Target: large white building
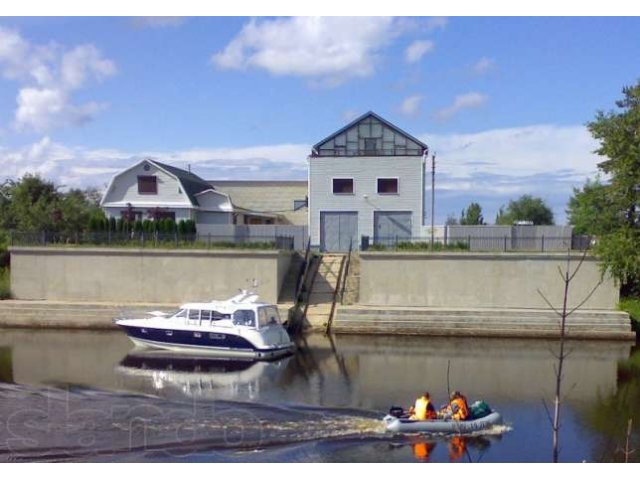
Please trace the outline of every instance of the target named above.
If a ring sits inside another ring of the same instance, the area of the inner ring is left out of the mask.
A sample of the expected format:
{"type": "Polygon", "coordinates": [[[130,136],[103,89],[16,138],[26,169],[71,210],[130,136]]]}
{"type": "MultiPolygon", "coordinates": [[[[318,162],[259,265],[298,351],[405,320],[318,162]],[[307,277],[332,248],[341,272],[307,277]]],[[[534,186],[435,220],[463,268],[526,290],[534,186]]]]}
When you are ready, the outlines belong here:
{"type": "Polygon", "coordinates": [[[309,159],[309,228],[312,245],[319,246],[322,251],[345,251],[351,247],[358,248],[362,236],[367,236],[373,241],[383,242],[387,239],[401,239],[422,236],[423,230],[425,183],[424,166],[429,146],[372,112],[368,112],[316,144],[309,159]]]}

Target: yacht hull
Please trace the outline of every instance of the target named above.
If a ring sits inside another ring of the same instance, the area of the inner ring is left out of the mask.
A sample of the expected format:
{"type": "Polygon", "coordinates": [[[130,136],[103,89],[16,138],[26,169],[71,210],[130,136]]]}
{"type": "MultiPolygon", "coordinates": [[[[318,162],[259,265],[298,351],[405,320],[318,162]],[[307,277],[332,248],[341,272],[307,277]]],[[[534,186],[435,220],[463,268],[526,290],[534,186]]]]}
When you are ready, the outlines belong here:
{"type": "Polygon", "coordinates": [[[290,342],[265,348],[258,348],[246,339],[238,335],[204,331],[176,330],[148,328],[119,325],[125,330],[131,341],[138,347],[160,349],[178,352],[203,354],[227,358],[241,358],[270,359],[285,355],[294,350],[294,344],[290,342]]]}

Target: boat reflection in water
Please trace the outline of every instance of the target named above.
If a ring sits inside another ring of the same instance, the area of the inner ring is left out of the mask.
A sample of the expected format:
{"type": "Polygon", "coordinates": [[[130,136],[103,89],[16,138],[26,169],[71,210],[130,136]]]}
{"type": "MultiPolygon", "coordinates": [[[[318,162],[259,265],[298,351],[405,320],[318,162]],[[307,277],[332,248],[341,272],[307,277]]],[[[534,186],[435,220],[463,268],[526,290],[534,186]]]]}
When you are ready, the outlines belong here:
{"type": "Polygon", "coordinates": [[[270,361],[257,361],[249,359],[224,359],[208,357],[198,357],[164,351],[133,351],[126,356],[115,369],[125,387],[138,391],[142,391],[165,397],[183,397],[205,399],[229,399],[250,401],[258,399],[262,384],[273,382],[286,367],[291,357],[286,357],[270,361]]]}

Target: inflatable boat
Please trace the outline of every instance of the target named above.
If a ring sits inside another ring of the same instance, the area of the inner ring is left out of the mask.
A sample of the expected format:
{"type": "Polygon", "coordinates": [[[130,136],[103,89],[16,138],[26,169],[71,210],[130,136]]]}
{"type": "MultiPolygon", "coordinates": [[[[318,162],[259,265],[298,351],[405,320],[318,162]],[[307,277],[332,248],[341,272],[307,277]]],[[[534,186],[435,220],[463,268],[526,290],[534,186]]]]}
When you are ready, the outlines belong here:
{"type": "Polygon", "coordinates": [[[501,415],[497,412],[489,409],[476,416],[471,419],[463,421],[459,421],[448,419],[439,419],[422,421],[410,419],[402,410],[397,407],[392,407],[388,415],[382,418],[387,431],[398,433],[421,433],[464,434],[485,430],[491,427],[502,423],[501,415]]]}

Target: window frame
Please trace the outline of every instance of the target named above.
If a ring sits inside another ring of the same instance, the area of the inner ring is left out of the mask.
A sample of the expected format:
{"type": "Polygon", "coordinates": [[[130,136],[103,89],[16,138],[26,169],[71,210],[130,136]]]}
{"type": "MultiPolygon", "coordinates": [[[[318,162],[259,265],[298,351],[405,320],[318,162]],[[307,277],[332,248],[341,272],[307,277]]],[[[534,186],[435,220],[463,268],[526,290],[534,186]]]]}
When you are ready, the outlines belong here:
{"type": "Polygon", "coordinates": [[[400,195],[400,186],[399,177],[377,177],[376,180],[376,193],[379,195],[387,196],[392,195],[400,195]],[[396,182],[396,192],[381,192],[380,189],[380,181],[383,180],[395,180],[396,182]]]}
{"type": "Polygon", "coordinates": [[[333,195],[350,196],[354,196],[355,194],[356,189],[355,184],[355,179],[352,177],[332,177],[331,180],[331,191],[333,195]],[[336,192],[335,189],[335,181],[337,180],[350,180],[351,182],[352,191],[350,192],[336,192]]]}
{"type": "Polygon", "coordinates": [[[137,178],[137,182],[138,194],[141,195],[157,195],[158,193],[158,179],[156,175],[138,175],[137,178]],[[154,191],[141,191],[141,179],[150,179],[152,178],[153,179],[154,189],[154,191]]]}

